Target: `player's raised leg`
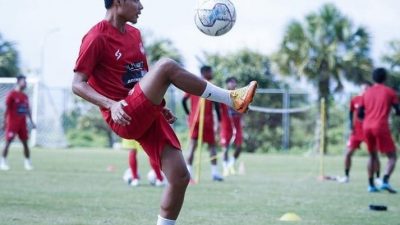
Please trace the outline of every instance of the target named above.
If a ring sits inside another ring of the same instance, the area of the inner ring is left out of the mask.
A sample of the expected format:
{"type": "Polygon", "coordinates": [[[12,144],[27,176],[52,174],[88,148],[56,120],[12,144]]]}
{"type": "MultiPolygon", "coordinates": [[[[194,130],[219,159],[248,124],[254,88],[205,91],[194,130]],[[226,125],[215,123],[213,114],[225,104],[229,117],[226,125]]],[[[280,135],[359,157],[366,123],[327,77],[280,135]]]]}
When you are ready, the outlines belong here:
{"type": "Polygon", "coordinates": [[[186,167],[185,161],[181,151],[173,148],[168,145],[166,145],[161,157],[162,169],[168,181],[168,185],[165,187],[164,192],[162,197],[160,213],[157,225],[171,224],[171,225],[175,224],[175,221],[177,218],[182,206],[186,189],[189,182],[190,176],[186,167]]]}
{"type": "Polygon", "coordinates": [[[257,87],[257,81],[252,81],[248,86],[232,91],[227,90],[216,86],[187,71],[172,59],[163,59],[158,61],[152,69],[143,78],[139,83],[142,90],[149,100],[155,104],[159,104],[161,103],[170,84],[174,85],[185,92],[205,98],[209,100],[226,104],[233,107],[237,111],[242,113],[247,111],[249,105],[252,101],[257,87]]]}

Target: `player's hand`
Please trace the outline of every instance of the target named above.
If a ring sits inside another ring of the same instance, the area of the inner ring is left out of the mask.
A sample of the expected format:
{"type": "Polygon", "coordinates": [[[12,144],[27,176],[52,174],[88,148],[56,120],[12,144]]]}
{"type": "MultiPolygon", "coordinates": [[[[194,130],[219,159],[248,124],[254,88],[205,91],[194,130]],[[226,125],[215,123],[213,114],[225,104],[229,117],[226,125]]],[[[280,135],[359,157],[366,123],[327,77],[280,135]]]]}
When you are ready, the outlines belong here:
{"type": "Polygon", "coordinates": [[[111,113],[112,120],[116,123],[121,125],[124,126],[129,125],[131,120],[131,117],[124,112],[123,107],[128,105],[125,100],[122,100],[114,103],[113,104],[110,109],[111,113]]]}
{"type": "Polygon", "coordinates": [[[33,121],[32,123],[31,121],[32,129],[36,129],[36,125],[33,121]]]}
{"type": "Polygon", "coordinates": [[[167,121],[169,124],[173,124],[177,119],[177,117],[167,108],[163,108],[162,111],[164,117],[167,121]]]}

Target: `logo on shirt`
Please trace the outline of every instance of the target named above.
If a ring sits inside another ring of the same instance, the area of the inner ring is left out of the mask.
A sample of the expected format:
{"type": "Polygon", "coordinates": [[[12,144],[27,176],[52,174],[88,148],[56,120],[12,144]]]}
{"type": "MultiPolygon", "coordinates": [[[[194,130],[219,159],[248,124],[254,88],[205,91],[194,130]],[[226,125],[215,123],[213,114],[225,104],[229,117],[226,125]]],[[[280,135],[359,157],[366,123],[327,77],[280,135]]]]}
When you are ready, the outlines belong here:
{"type": "Polygon", "coordinates": [[[133,88],[134,85],[141,80],[146,73],[147,72],[144,67],[144,62],[142,61],[138,62],[136,62],[129,64],[126,65],[126,71],[124,75],[122,77],[122,81],[125,87],[128,88],[133,88]]]}
{"type": "Polygon", "coordinates": [[[121,58],[122,54],[119,49],[115,52],[116,60],[119,60],[121,58]]]}

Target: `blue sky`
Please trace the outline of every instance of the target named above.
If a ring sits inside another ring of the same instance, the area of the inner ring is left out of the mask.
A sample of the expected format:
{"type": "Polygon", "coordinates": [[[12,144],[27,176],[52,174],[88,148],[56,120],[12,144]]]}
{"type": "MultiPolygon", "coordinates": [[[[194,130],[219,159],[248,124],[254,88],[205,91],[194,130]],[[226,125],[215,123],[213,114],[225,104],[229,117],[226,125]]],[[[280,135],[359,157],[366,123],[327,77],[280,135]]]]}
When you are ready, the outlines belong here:
{"type": "MultiPolygon", "coordinates": [[[[197,72],[198,64],[195,56],[201,56],[203,51],[224,53],[229,52],[245,47],[269,54],[276,51],[284,33],[285,26],[293,19],[300,20],[309,12],[318,10],[322,4],[329,2],[333,3],[358,26],[365,26],[372,35],[372,55],[376,64],[380,64],[379,58],[385,51],[387,42],[394,39],[400,39],[400,0],[334,0],[330,1],[318,0],[309,1],[301,0],[232,0],[236,7],[237,13],[237,22],[229,33],[220,37],[209,37],[203,34],[195,27],[193,18],[196,0],[142,0],[144,7],[137,26],[144,32],[151,32],[156,37],[163,37],[171,39],[184,56],[187,68],[193,72],[197,72]]],[[[86,33],[88,29],[103,18],[105,13],[102,0],[22,0],[14,1],[0,0],[0,31],[5,39],[15,42],[21,57],[21,65],[24,71],[39,71],[43,61],[43,74],[44,80],[49,86],[62,87],[69,87],[73,75],[72,71],[78,52],[82,36],[86,33]]]]}

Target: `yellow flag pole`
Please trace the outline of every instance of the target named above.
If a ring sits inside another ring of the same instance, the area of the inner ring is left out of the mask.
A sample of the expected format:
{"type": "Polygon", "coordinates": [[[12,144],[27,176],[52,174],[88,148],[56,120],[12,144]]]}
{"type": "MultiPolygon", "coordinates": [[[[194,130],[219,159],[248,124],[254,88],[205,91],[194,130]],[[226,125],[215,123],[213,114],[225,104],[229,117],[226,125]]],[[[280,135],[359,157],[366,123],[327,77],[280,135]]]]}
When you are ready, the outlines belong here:
{"type": "Polygon", "coordinates": [[[201,166],[202,149],[204,125],[205,104],[205,99],[201,97],[200,102],[200,108],[199,113],[200,111],[199,118],[199,128],[197,143],[197,160],[196,179],[195,179],[197,184],[198,183],[200,182],[201,166]]]}
{"type": "Polygon", "coordinates": [[[325,108],[326,101],[325,103],[325,98],[322,98],[321,101],[321,106],[320,113],[321,123],[320,130],[321,128],[320,137],[320,160],[320,179],[325,179],[324,174],[324,152],[325,138],[326,118],[325,108]]]}

